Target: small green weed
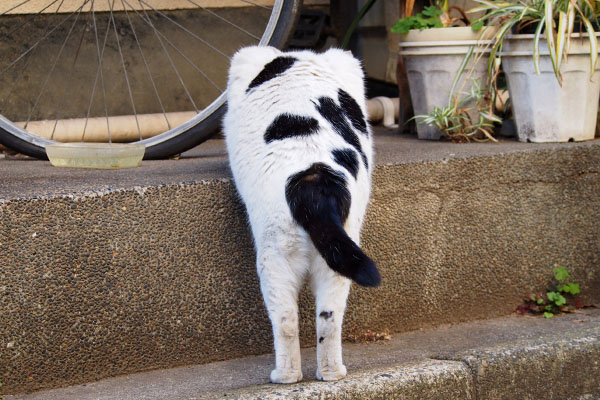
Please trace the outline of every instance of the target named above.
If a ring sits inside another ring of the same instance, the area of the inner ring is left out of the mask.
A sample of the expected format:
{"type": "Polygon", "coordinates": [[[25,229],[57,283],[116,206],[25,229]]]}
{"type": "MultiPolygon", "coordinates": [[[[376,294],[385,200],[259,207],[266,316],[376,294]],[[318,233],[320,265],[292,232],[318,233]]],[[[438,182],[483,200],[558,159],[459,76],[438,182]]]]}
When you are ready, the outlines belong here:
{"type": "Polygon", "coordinates": [[[570,281],[571,277],[567,269],[563,267],[558,267],[553,270],[555,279],[558,283],[554,290],[546,292],[545,295],[541,294],[532,294],[526,297],[524,303],[518,306],[516,311],[520,314],[532,313],[535,314],[543,314],[546,319],[553,318],[555,314],[562,312],[571,312],[584,307],[579,296],[580,292],[579,284],[570,281]]]}
{"type": "MultiPolygon", "coordinates": [[[[470,25],[470,21],[462,8],[454,5],[450,5],[448,0],[432,0],[430,5],[424,7],[423,11],[412,16],[405,17],[398,20],[391,28],[391,32],[396,33],[405,34],[413,29],[426,30],[424,29],[458,26],[462,23],[466,26],[470,25]]],[[[482,24],[480,22],[472,29],[481,29],[482,24]]]]}
{"type": "Polygon", "coordinates": [[[391,28],[391,32],[403,34],[407,33],[412,29],[417,29],[422,30],[430,28],[440,28],[444,26],[440,18],[440,17],[444,12],[435,6],[431,5],[429,6],[425,6],[423,11],[415,15],[398,20],[391,28]]]}

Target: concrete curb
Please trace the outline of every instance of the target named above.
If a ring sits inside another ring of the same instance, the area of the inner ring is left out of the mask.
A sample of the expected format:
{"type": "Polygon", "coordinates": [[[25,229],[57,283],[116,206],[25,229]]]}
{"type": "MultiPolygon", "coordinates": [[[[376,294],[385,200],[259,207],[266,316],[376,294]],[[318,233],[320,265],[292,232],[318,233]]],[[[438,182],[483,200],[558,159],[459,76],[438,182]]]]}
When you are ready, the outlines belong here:
{"type": "Polygon", "coordinates": [[[332,400],[358,400],[367,399],[371,400],[420,399],[436,400],[459,399],[474,399],[473,394],[474,388],[470,369],[461,362],[429,360],[410,367],[393,367],[352,374],[342,381],[328,382],[319,382],[313,381],[289,386],[273,385],[272,384],[246,388],[233,392],[218,393],[199,397],[199,400],[233,399],[244,400],[272,400],[287,399],[300,400],[309,399],[332,400]]]}
{"type": "Polygon", "coordinates": [[[600,399],[600,327],[581,334],[569,333],[570,338],[561,338],[555,341],[548,339],[518,342],[465,353],[454,357],[454,360],[429,360],[412,367],[395,367],[354,374],[341,382],[311,382],[283,388],[273,385],[247,388],[231,393],[226,392],[199,398],[210,399],[232,398],[242,400],[309,399],[338,399],[342,400],[383,399],[482,399],[490,400],[501,399],[600,399]]]}
{"type": "Polygon", "coordinates": [[[582,337],[574,337],[568,340],[563,339],[552,342],[534,343],[525,343],[514,346],[503,346],[467,356],[461,359],[471,370],[475,383],[478,399],[530,398],[535,399],[568,399],[595,393],[600,399],[600,328],[582,337]]]}
{"type": "Polygon", "coordinates": [[[277,385],[265,383],[273,364],[272,355],[259,356],[195,366],[155,371],[108,379],[84,385],[14,396],[5,396],[5,400],[200,400],[233,399],[245,400],[308,399],[361,399],[441,399],[489,400],[504,399],[600,399],[600,310],[585,310],[584,314],[560,315],[549,321],[539,317],[509,317],[444,326],[428,331],[411,332],[395,335],[389,342],[372,344],[344,344],[345,360],[350,372],[345,380],[334,382],[319,382],[310,377],[314,372],[314,349],[303,349],[304,381],[293,385],[277,385]]]}

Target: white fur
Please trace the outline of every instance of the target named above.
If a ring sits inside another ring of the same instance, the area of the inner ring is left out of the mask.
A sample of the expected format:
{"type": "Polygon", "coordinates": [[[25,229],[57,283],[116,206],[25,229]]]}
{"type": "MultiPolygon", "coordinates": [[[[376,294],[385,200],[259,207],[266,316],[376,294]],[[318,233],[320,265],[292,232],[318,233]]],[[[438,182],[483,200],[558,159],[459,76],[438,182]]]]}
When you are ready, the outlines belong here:
{"type": "Polygon", "coordinates": [[[346,52],[336,49],[321,54],[305,51],[285,53],[299,59],[292,68],[246,93],[248,86],[268,62],[284,53],[270,47],[249,47],[241,50],[233,57],[229,74],[228,91],[228,110],[223,122],[231,166],[237,188],[246,206],[255,242],[261,289],[273,328],[276,363],[276,367],[271,374],[271,382],[292,383],[302,379],[298,329],[298,295],[304,281],[308,276],[316,301],[318,379],[335,380],[343,378],[347,373],[342,361],[341,327],[350,285],[350,280],[333,271],[316,250],[308,235],[293,219],[285,197],[286,182],[291,175],[307,169],[314,163],[322,162],[345,174],[352,201],[345,228],[350,237],[357,243],[370,193],[370,170],[373,162],[371,136],[356,132],[370,167],[368,172],[359,156],[359,171],[356,179],[346,170],[333,162],[331,154],[332,149],[351,148],[318,112],[314,104],[320,96],[329,96],[337,102],[337,92],[340,87],[352,96],[366,116],[362,70],[358,61],[346,52]],[[318,120],[320,129],[318,134],[300,138],[291,138],[265,143],[264,133],[273,120],[283,112],[312,117],[318,120]],[[333,311],[333,317],[328,319],[318,316],[323,311],[333,311]]]}

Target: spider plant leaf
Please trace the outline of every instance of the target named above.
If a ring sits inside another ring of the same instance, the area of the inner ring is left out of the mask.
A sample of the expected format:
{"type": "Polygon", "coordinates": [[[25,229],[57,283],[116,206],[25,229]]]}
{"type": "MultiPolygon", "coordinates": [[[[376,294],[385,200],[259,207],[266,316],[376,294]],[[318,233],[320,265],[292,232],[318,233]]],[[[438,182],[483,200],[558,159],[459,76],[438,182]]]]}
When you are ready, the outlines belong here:
{"type": "Polygon", "coordinates": [[[540,73],[539,61],[540,57],[539,46],[539,42],[541,35],[542,30],[545,25],[546,18],[544,15],[538,24],[534,37],[533,59],[535,72],[538,76],[540,73]]]}
{"type": "Polygon", "coordinates": [[[441,4],[442,4],[440,8],[443,12],[447,12],[449,8],[448,0],[443,0],[441,4]]]}
{"type": "Polygon", "coordinates": [[[449,98],[449,105],[451,105],[455,90],[462,76],[464,71],[468,64],[470,59],[473,54],[474,50],[474,46],[470,46],[467,52],[463,58],[454,78],[450,91],[449,98]]]}
{"type": "Polygon", "coordinates": [[[486,125],[491,126],[493,122],[500,123],[502,122],[502,119],[498,116],[490,112],[484,111],[480,111],[480,119],[481,123],[486,125]]]}
{"type": "Polygon", "coordinates": [[[478,130],[482,132],[487,138],[488,139],[494,142],[498,142],[491,134],[487,129],[482,128],[478,128],[478,130]]]}
{"type": "Polygon", "coordinates": [[[496,42],[502,42],[503,39],[513,26],[515,23],[519,21],[519,19],[515,17],[514,17],[509,20],[509,21],[502,25],[496,34],[496,42]]]}
{"type": "Polygon", "coordinates": [[[478,3],[482,4],[482,6],[479,6],[469,10],[469,12],[475,12],[482,11],[486,9],[497,9],[501,8],[507,4],[511,4],[509,3],[493,2],[485,0],[474,0],[478,3]]]}
{"type": "MultiPolygon", "coordinates": [[[[482,12],[487,12],[491,7],[483,5],[481,6],[477,6],[470,9],[465,12],[468,14],[482,12]]],[[[487,16],[484,16],[484,18],[487,18],[487,16]]]]}
{"type": "Polygon", "coordinates": [[[501,58],[502,46],[504,39],[507,34],[518,20],[517,18],[512,18],[502,25],[496,34],[495,39],[495,43],[490,53],[488,65],[488,76],[493,76],[493,72],[495,67],[501,62],[501,58]]]}
{"type": "Polygon", "coordinates": [[[567,58],[570,47],[571,41],[571,37],[574,29],[575,17],[576,13],[575,12],[575,8],[573,2],[574,1],[569,1],[569,3],[567,9],[567,32],[568,32],[566,45],[565,52],[565,58],[567,58]]]}
{"type": "Polygon", "coordinates": [[[591,71],[590,80],[593,75],[596,69],[597,60],[598,56],[598,47],[597,40],[593,26],[591,22],[586,18],[582,16],[581,19],[585,26],[586,31],[589,35],[590,49],[590,55],[591,71]]]}
{"type": "Polygon", "coordinates": [[[546,31],[545,29],[547,44],[548,44],[549,54],[556,77],[560,85],[562,86],[562,80],[560,74],[557,56],[556,46],[555,35],[553,24],[553,8],[552,6],[553,0],[544,0],[544,9],[546,21],[546,31]]]}
{"type": "Polygon", "coordinates": [[[559,11],[559,20],[557,32],[556,44],[557,66],[559,70],[562,62],[563,54],[566,40],[568,40],[567,31],[567,15],[564,11],[559,11]]]}
{"type": "Polygon", "coordinates": [[[591,10],[595,10],[595,8],[591,1],[587,0],[583,0],[583,1],[591,10]]]}
{"type": "Polygon", "coordinates": [[[523,20],[524,19],[526,14],[531,11],[535,11],[529,7],[525,6],[522,10],[520,14],[518,19],[521,20],[523,20]]]}

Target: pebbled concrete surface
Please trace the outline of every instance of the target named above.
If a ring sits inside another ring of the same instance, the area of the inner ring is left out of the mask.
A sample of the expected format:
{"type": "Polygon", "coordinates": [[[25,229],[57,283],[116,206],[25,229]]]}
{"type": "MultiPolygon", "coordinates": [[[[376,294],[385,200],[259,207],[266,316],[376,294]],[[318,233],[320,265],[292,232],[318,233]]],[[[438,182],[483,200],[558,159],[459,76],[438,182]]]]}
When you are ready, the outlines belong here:
{"type": "MultiPolygon", "coordinates": [[[[253,247],[242,206],[229,178],[222,140],[205,144],[176,160],[145,162],[138,169],[115,171],[70,170],[53,168],[43,161],[0,159],[0,240],[3,262],[0,272],[0,378],[6,392],[14,393],[80,383],[132,372],[217,361],[272,351],[271,328],[263,306],[255,273],[253,247]]],[[[362,235],[364,248],[377,262],[385,279],[382,288],[372,291],[353,287],[344,329],[346,337],[369,330],[399,332],[463,321],[490,318],[510,313],[527,293],[544,291],[552,285],[552,270],[557,264],[566,266],[580,285],[586,302],[600,302],[600,142],[539,145],[516,143],[457,145],[399,137],[377,130],[376,144],[378,153],[372,201],[362,235]]],[[[314,306],[308,290],[300,297],[302,346],[314,345],[314,306]]]]}
{"type": "MultiPolygon", "coordinates": [[[[0,158],[0,201],[99,193],[109,190],[130,189],[137,187],[155,186],[224,178],[231,179],[224,141],[220,139],[209,140],[197,147],[182,154],[179,160],[144,160],[139,168],[120,170],[103,170],[55,168],[47,161],[33,160],[29,158],[0,158]]],[[[416,140],[413,136],[398,134],[394,131],[379,127],[374,127],[376,136],[375,145],[375,163],[379,166],[390,166],[398,164],[441,162],[446,163],[455,159],[461,160],[479,157],[534,153],[541,150],[551,152],[568,149],[596,149],[600,144],[600,140],[576,143],[541,143],[537,144],[523,143],[512,140],[503,140],[498,144],[486,143],[452,144],[448,142],[416,140]]]]}
{"type": "Polygon", "coordinates": [[[558,316],[549,321],[539,317],[515,316],[443,326],[434,329],[393,335],[390,341],[368,344],[344,344],[344,358],[350,374],[342,381],[326,383],[314,380],[315,361],[313,348],[302,350],[304,381],[294,385],[268,385],[268,374],[273,365],[273,355],[268,355],[138,374],[104,380],[89,384],[23,395],[6,396],[6,400],[91,400],[226,399],[429,399],[600,399],[600,310],[587,309],[575,314],[558,316]]]}

